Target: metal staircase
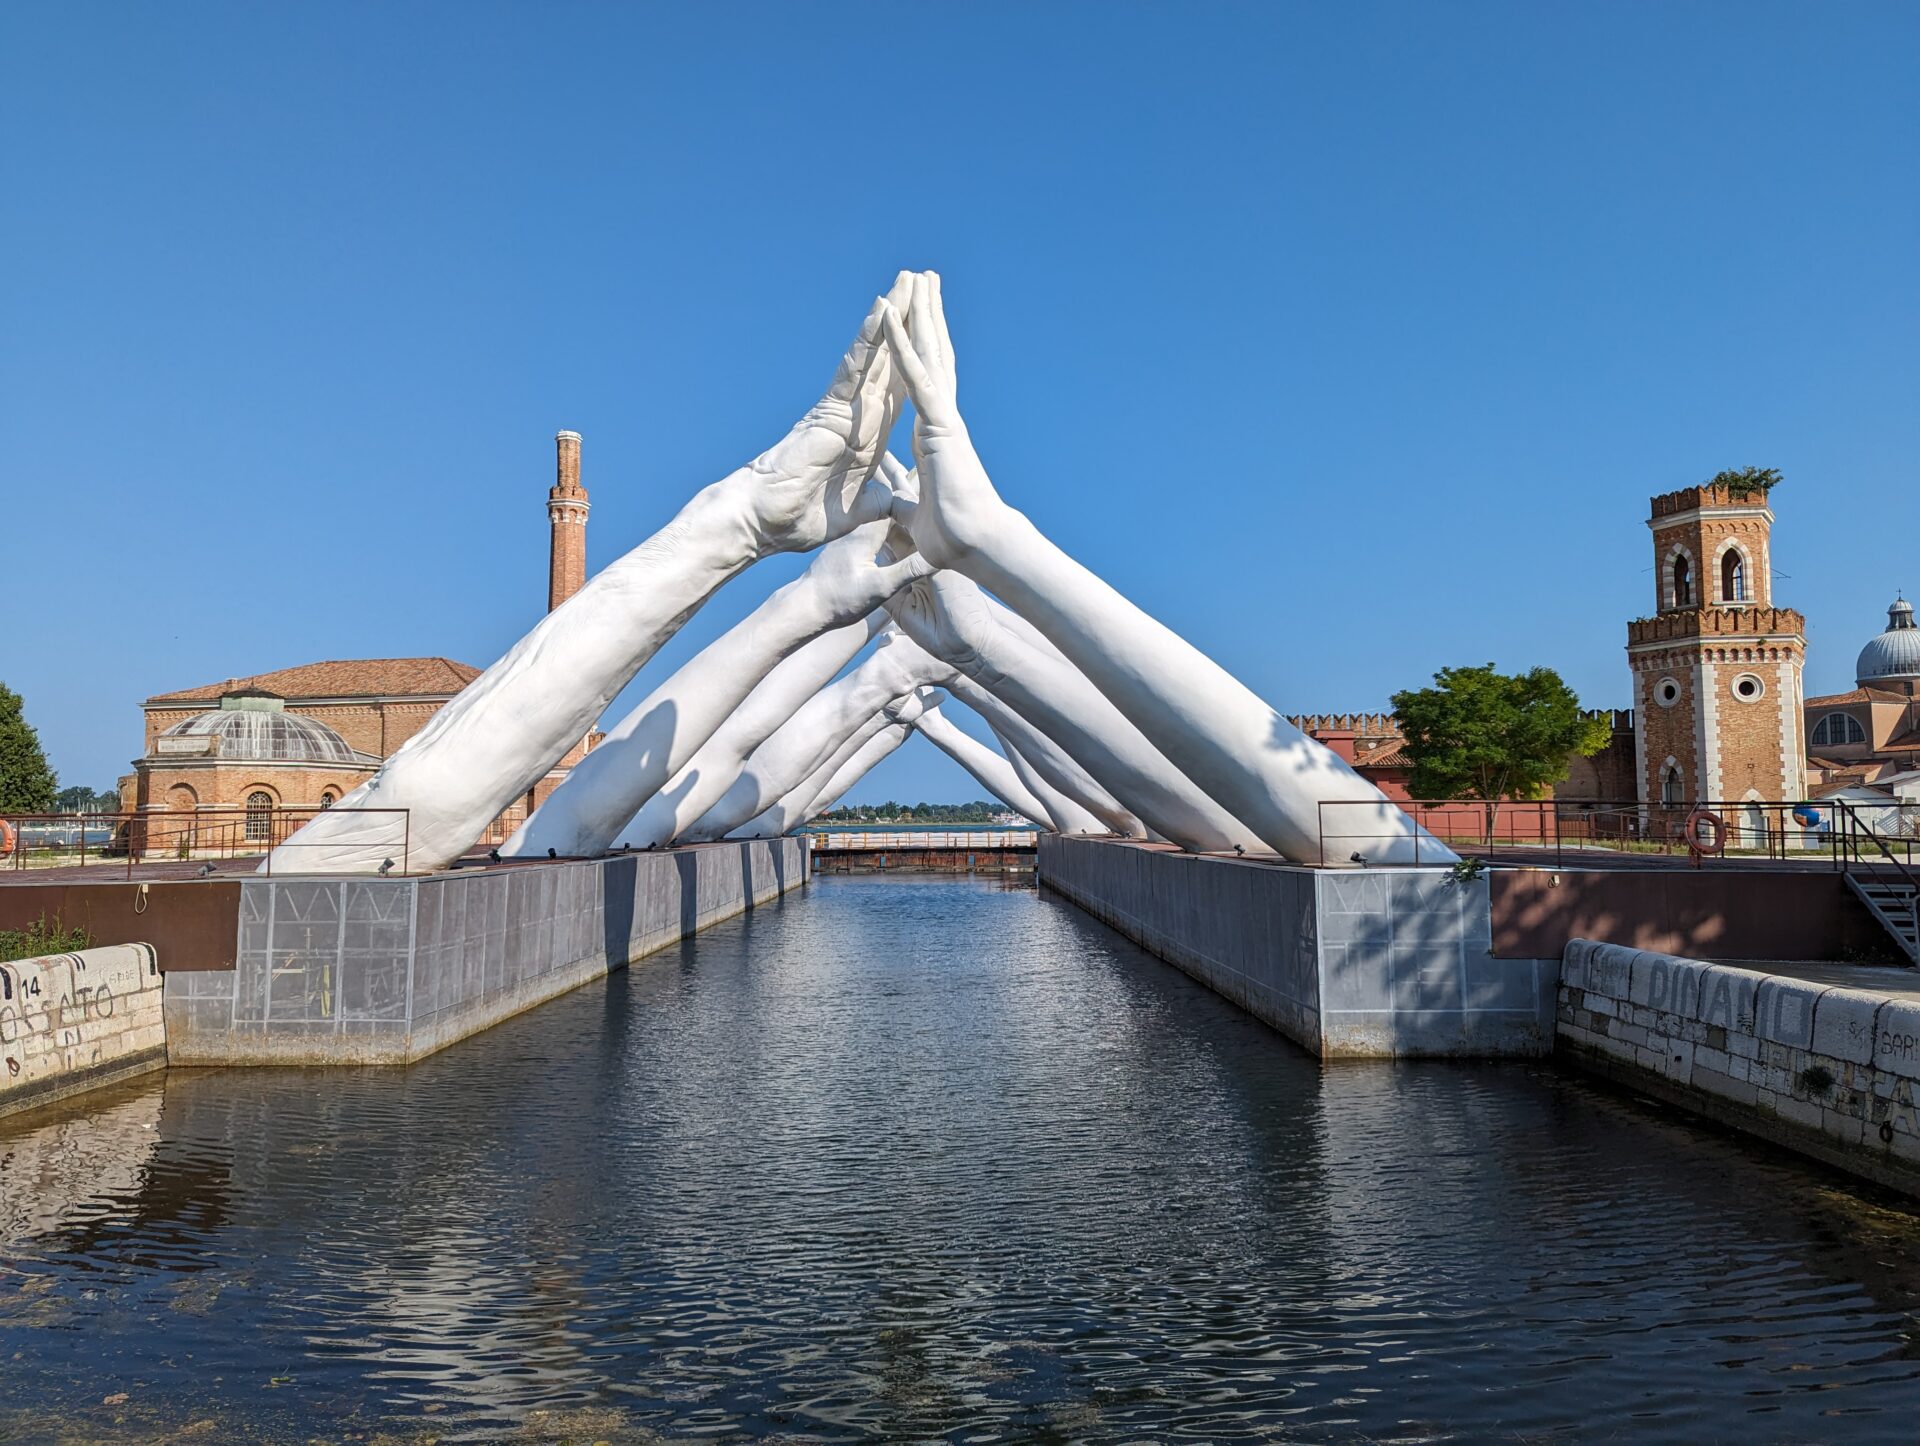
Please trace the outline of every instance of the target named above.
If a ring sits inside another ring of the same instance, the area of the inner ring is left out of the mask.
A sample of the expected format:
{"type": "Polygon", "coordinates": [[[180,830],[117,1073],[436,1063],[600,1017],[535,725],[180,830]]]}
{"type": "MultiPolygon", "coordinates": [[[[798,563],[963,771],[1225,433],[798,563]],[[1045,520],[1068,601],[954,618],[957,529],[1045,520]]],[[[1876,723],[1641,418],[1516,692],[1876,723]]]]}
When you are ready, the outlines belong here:
{"type": "Polygon", "coordinates": [[[1846,874],[1847,884],[1892,936],[1914,963],[1920,965],[1920,891],[1915,885],[1867,873],[1864,869],[1849,868],[1846,874]]]}
{"type": "Polygon", "coordinates": [[[1836,833],[1837,852],[1849,887],[1892,937],[1913,964],[1920,965],[1920,871],[1916,871],[1910,840],[1889,840],[1863,824],[1853,809],[1841,804],[1836,833]],[[1895,851],[1892,843],[1899,843],[1905,856],[1895,851]]]}

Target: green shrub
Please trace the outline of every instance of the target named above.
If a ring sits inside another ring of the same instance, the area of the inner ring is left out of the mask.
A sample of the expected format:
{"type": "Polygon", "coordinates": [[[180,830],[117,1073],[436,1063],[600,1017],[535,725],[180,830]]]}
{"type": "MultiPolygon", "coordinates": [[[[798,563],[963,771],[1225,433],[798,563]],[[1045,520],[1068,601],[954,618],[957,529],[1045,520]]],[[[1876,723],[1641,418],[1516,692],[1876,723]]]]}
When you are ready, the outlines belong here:
{"type": "Polygon", "coordinates": [[[0,963],[75,951],[89,947],[91,942],[83,927],[63,928],[57,915],[49,925],[43,912],[40,918],[23,929],[12,930],[0,929],[0,963]]]}

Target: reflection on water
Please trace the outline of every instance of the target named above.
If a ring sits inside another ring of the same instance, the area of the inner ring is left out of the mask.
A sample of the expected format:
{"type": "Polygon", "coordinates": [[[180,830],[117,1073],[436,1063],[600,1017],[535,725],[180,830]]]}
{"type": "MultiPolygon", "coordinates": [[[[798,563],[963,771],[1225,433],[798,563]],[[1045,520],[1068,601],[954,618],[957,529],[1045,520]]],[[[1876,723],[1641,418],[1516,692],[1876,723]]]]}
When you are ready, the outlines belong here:
{"type": "Polygon", "coordinates": [[[50,1118],[0,1124],[0,1434],[154,1439],[679,1438],[1325,1439],[1604,1435],[1762,1440],[1909,1435],[1920,1401],[1913,1312],[1920,1299],[1920,1224],[1800,1164],[1529,1066],[1317,1065],[1173,971],[1051,898],[966,878],[836,878],[403,1071],[178,1071],[50,1118]]]}

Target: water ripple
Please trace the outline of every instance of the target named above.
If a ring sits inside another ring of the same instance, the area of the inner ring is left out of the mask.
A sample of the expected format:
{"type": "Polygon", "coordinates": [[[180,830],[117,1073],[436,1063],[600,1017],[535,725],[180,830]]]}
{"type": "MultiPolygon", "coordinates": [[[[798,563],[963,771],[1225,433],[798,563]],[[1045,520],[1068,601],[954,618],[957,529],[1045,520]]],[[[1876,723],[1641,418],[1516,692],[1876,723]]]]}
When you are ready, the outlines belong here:
{"type": "Polygon", "coordinates": [[[178,1071],[0,1131],[0,1439],[440,1439],[1459,1440],[1630,1436],[1637,1440],[1901,1439],[1920,1407],[1920,1227],[1907,1211],[1790,1159],[1536,1066],[1350,1065],[1327,1069],[1059,901],[978,881],[836,878],[403,1071],[178,1071]]]}

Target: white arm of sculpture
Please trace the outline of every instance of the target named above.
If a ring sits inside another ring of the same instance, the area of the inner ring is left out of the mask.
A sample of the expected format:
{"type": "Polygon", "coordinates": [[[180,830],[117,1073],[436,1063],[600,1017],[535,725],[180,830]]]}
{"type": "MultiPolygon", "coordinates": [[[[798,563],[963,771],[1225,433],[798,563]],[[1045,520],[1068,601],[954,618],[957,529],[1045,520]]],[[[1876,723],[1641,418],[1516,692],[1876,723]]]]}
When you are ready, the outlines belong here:
{"type": "Polygon", "coordinates": [[[826,787],[822,789],[794,825],[803,825],[832,807],[879,763],[895,751],[916,731],[915,727],[901,724],[888,724],[838,769],[826,787]]]}
{"type": "Polygon", "coordinates": [[[1035,770],[1006,736],[989,725],[996,741],[1019,780],[1043,805],[1057,832],[1064,834],[1097,834],[1107,831],[1107,826],[1094,815],[1053,786],[1035,770]]]}
{"type": "MultiPolygon", "coordinates": [[[[1185,777],[1080,671],[970,580],[945,571],[915,583],[890,602],[888,610],[903,631],[928,650],[947,659],[1050,738],[1146,827],[1189,851],[1212,852],[1263,847],[1258,837],[1185,777]]],[[[903,475],[899,481],[911,497],[912,479],[903,475]]]]}
{"type": "Polygon", "coordinates": [[[1288,859],[1309,863],[1345,863],[1345,858],[1322,859],[1320,803],[1334,801],[1356,805],[1342,810],[1341,832],[1378,835],[1365,854],[1374,863],[1415,861],[1442,863],[1455,857],[1327,748],[1307,738],[1231,675],[1053,545],[1025,516],[1001,500],[981,463],[955,401],[954,362],[937,277],[928,272],[916,281],[907,317],[889,303],[884,322],[915,409],[914,447],[922,493],[919,503],[896,508],[921,553],[937,566],[956,570],[987,587],[1041,631],[1122,711],[1179,771],[1288,859]],[[1372,815],[1356,825],[1355,813],[1372,815]]]}
{"type": "MultiPolygon", "coordinates": [[[[881,301],[875,302],[825,395],[780,442],[751,463],[695,495],[666,528],[598,574],[444,707],[382,765],[378,773],[275,850],[271,865],[277,873],[372,872],[398,849],[396,819],[356,809],[406,809],[407,868],[416,871],[445,867],[476,841],[501,810],[525,793],[584,736],[643,664],[720,585],[758,559],[776,552],[809,550],[883,514],[891,498],[871,474],[899,406],[889,352],[880,334],[881,301]]],[[[903,272],[894,293],[904,299],[910,282],[903,272]]]]}
{"type": "Polygon", "coordinates": [[[684,841],[700,841],[723,837],[795,788],[859,728],[889,703],[922,686],[941,683],[953,673],[950,666],[932,658],[906,638],[891,633],[883,637],[872,654],[853,671],[809,700],[753,754],[720,801],[679,837],[684,841]]]}
{"type": "Polygon", "coordinates": [[[894,630],[884,610],[876,609],[860,622],[826,633],[808,643],[777,665],[662,788],[655,792],[615,834],[624,845],[642,849],[666,846],[699,820],[731,787],[753,753],[820,691],[871,641],[894,630]]]}
{"type": "Polygon", "coordinates": [[[778,802],[727,835],[733,838],[778,836],[800,826],[825,809],[861,779],[871,768],[901,745],[926,712],[946,696],[936,689],[920,689],[908,698],[895,700],[859,729],[800,784],[778,802]]]}
{"type": "Polygon", "coordinates": [[[885,520],[865,525],[822,548],[804,574],[774,592],[746,618],[678,670],[605,735],[501,849],[505,856],[581,856],[602,853],[645,803],[674,777],[772,669],[810,640],[866,617],[906,584],[932,570],[917,554],[896,562],[884,549],[890,525],[885,520]]]}
{"type": "Polygon", "coordinates": [[[1109,832],[1136,838],[1147,837],[1145,825],[1125,808],[1061,747],[1027,720],[967,675],[959,673],[945,685],[954,695],[982,716],[1008,749],[1011,758],[1016,750],[1044,781],[1096,820],[1092,829],[1070,827],[1062,832],[1109,832]]]}
{"type": "Polygon", "coordinates": [[[935,707],[923,712],[914,726],[920,733],[968,772],[993,797],[1043,830],[1052,830],[1054,826],[1045,805],[1023,785],[1008,760],[957,727],[935,707]]]}

